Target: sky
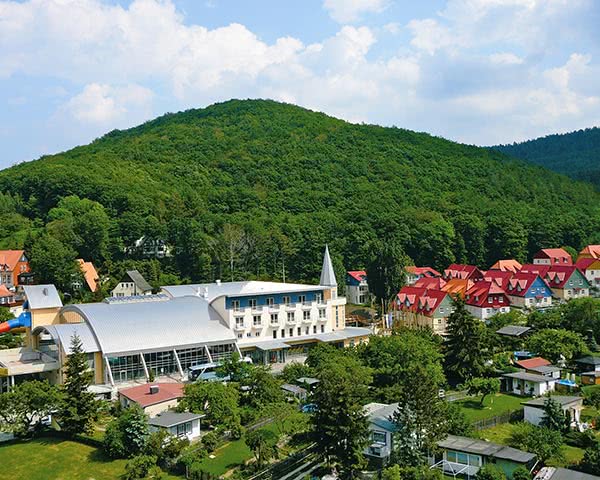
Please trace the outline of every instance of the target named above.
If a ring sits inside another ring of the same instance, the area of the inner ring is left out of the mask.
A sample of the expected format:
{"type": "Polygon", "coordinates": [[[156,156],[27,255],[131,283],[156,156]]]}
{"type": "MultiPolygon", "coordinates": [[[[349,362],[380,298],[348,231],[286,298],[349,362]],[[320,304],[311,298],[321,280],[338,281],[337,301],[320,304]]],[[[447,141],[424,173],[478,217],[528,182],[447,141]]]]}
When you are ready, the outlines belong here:
{"type": "Polygon", "coordinates": [[[111,130],[131,127],[165,113],[203,107],[232,98],[268,98],[296,104],[350,121],[402,127],[477,145],[507,143],[600,125],[600,0],[91,0],[0,0],[0,168],[87,143],[111,130]]]}

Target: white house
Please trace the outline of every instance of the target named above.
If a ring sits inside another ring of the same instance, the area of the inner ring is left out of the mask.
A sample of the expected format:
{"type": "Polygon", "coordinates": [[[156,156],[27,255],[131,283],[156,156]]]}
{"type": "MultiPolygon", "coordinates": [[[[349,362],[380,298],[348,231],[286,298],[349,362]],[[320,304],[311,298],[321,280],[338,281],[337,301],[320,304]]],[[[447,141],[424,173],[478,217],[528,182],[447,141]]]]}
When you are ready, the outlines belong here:
{"type": "Polygon", "coordinates": [[[367,278],[366,271],[363,270],[359,271],[348,271],[346,277],[346,295],[347,299],[350,304],[359,305],[364,304],[369,302],[371,297],[369,293],[369,288],[367,278]]]}
{"type": "Polygon", "coordinates": [[[394,413],[398,409],[398,404],[369,403],[364,408],[369,422],[370,438],[370,442],[363,453],[376,464],[381,466],[387,463],[393,450],[393,438],[396,430],[396,426],[392,418],[394,413]]]}
{"type": "Polygon", "coordinates": [[[129,270],[112,291],[111,294],[114,297],[126,297],[144,295],[148,295],[152,293],[152,288],[140,273],[136,270],[129,270]]]}
{"type": "Polygon", "coordinates": [[[555,390],[556,383],[559,379],[537,374],[530,373],[522,371],[511,373],[507,373],[502,375],[503,386],[505,391],[518,395],[527,396],[533,396],[538,397],[555,390]]]}
{"type": "Polygon", "coordinates": [[[203,415],[195,414],[186,412],[182,413],[167,411],[149,419],[148,423],[150,432],[165,430],[172,435],[180,438],[185,437],[192,441],[200,437],[201,430],[200,425],[200,421],[203,415]]]}
{"type": "Polygon", "coordinates": [[[524,420],[539,427],[545,415],[545,403],[550,398],[560,404],[563,410],[571,420],[570,425],[575,428],[580,422],[580,416],[583,409],[583,398],[576,396],[564,396],[554,395],[549,397],[541,397],[530,400],[524,403],[524,420]]]}

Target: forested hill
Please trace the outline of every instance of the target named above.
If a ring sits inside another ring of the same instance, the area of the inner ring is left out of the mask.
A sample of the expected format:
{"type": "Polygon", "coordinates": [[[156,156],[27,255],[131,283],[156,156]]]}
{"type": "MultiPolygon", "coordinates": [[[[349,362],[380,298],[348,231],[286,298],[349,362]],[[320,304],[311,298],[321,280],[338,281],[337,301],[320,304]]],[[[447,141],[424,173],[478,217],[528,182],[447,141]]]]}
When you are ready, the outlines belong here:
{"type": "Polygon", "coordinates": [[[365,265],[369,244],[376,238],[399,242],[415,263],[442,268],[454,260],[487,266],[499,258],[524,259],[541,247],[565,245],[579,248],[591,239],[600,244],[600,195],[590,187],[537,167],[512,160],[497,151],[458,144],[425,134],[394,128],[352,124],[288,104],[259,100],[230,101],[201,109],[169,114],[127,131],[114,131],[88,145],[0,171],[0,238],[2,247],[26,246],[39,264],[58,263],[65,254],[81,256],[110,271],[123,257],[122,248],[143,235],[167,239],[176,256],[160,266],[184,279],[281,278],[284,262],[288,280],[309,281],[318,277],[324,244],[329,243],[337,270],[359,268],[365,265]]]}
{"type": "Polygon", "coordinates": [[[592,183],[600,190],[600,128],[596,127],[564,134],[556,134],[520,143],[495,146],[494,148],[507,154],[567,175],[575,179],[588,181],[592,183]]]}

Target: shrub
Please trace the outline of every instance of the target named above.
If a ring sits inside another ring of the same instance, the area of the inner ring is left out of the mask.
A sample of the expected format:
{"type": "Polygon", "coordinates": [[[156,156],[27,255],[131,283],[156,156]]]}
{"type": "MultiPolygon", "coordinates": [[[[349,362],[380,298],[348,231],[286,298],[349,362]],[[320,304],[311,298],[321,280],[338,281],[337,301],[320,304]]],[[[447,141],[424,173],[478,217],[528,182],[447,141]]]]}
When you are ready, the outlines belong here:
{"type": "Polygon", "coordinates": [[[155,456],[145,455],[139,455],[134,457],[126,463],[125,469],[124,480],[140,480],[148,478],[150,472],[156,465],[157,458],[155,456]]]}
{"type": "Polygon", "coordinates": [[[516,469],[513,473],[513,480],[531,480],[532,477],[530,473],[526,468],[521,466],[516,469]]]}
{"type": "Polygon", "coordinates": [[[202,444],[209,452],[213,452],[217,447],[219,443],[219,439],[215,433],[214,432],[210,432],[206,434],[205,434],[202,439],[202,444]]]}
{"type": "Polygon", "coordinates": [[[487,464],[482,467],[478,471],[476,476],[476,480],[506,480],[506,477],[502,470],[492,464],[487,464]]]}

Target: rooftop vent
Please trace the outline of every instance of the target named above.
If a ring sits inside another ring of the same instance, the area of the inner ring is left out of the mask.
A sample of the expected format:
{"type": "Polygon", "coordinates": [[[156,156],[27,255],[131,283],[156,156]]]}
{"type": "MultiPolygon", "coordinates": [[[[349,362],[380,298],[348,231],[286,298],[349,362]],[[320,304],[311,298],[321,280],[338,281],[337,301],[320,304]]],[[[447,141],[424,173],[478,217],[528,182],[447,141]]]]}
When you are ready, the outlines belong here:
{"type": "Polygon", "coordinates": [[[220,286],[221,284],[221,280],[219,279],[217,279],[215,283],[216,283],[216,285],[220,286]]]}
{"type": "Polygon", "coordinates": [[[152,395],[159,393],[160,389],[159,385],[151,385],[149,388],[149,393],[152,395]]]}
{"type": "Polygon", "coordinates": [[[46,287],[44,287],[42,291],[42,292],[44,296],[48,296],[48,288],[46,287]]]}

